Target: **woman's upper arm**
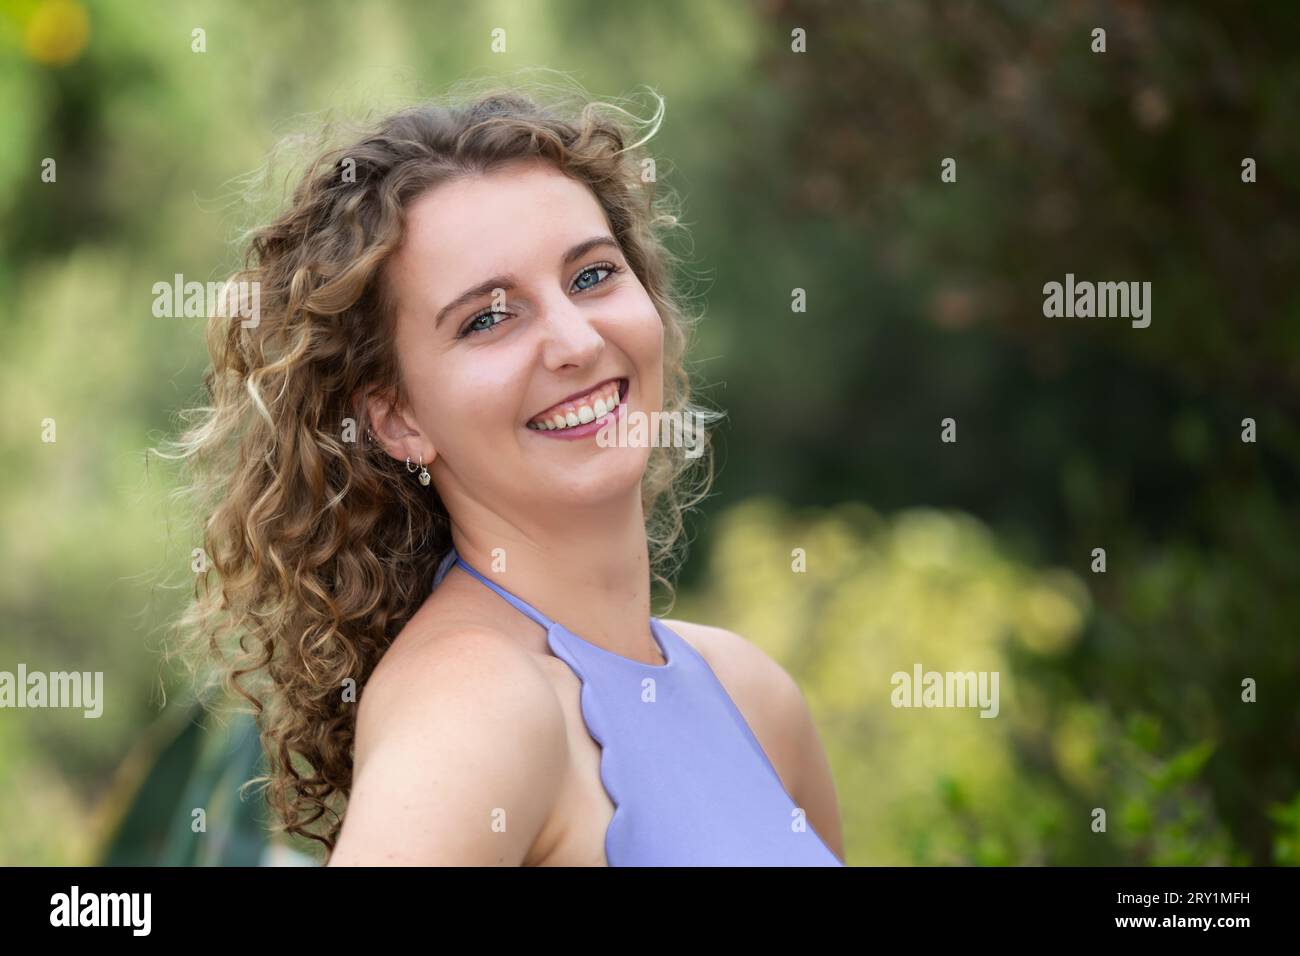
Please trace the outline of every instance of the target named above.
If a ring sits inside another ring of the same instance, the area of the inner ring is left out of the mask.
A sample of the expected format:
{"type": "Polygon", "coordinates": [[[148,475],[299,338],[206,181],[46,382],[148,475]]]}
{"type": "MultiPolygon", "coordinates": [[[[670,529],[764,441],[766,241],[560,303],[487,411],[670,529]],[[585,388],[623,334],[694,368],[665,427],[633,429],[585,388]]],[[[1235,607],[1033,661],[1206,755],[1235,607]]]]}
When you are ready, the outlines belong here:
{"type": "Polygon", "coordinates": [[[834,854],[844,863],[845,857],[841,820],[831,767],[807,701],[796,683],[787,676],[785,697],[790,729],[799,741],[800,765],[792,797],[804,808],[808,820],[834,854]]]}
{"type": "Polygon", "coordinates": [[[437,650],[428,649],[373,677],[363,693],[358,715],[357,756],[353,784],[337,843],[327,865],[521,865],[557,801],[567,764],[567,742],[563,712],[552,686],[542,669],[497,634],[468,631],[439,638],[437,650]]]}

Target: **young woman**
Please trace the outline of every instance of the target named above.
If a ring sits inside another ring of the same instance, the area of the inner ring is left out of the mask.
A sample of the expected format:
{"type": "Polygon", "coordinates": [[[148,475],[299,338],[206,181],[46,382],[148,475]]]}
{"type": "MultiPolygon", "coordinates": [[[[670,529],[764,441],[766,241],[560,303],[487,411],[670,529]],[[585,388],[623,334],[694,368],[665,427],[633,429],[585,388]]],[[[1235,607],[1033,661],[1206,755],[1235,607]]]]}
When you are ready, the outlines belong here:
{"type": "Polygon", "coordinates": [[[497,92],[464,103],[407,108],[314,162],[279,220],[255,232],[240,281],[257,284],[258,315],[210,322],[210,405],[182,443],[210,500],[204,545],[211,564],[187,622],[219,647],[222,635],[241,636],[227,682],[256,705],[270,764],[267,796],[284,830],[324,843],[330,865],[840,865],[843,855],[837,806],[827,759],[798,686],[765,652],[725,629],[650,616],[651,575],[666,585],[685,510],[706,494],[711,474],[695,474],[709,456],[626,436],[659,432],[625,427],[663,412],[696,415],[684,362],[689,322],[673,291],[665,231],[675,225],[623,111],[497,92]]]}

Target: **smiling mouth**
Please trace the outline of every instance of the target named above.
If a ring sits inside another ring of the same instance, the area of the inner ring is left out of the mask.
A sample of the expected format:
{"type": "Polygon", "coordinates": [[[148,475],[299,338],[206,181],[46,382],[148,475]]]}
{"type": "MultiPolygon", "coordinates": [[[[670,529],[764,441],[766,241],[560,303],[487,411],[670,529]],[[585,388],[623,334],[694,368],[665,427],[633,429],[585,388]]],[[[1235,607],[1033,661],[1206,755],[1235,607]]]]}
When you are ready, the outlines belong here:
{"type": "Polygon", "coordinates": [[[541,431],[561,431],[582,426],[606,416],[626,400],[629,384],[628,378],[620,378],[603,383],[581,397],[560,403],[528,421],[526,425],[529,429],[541,431]]]}

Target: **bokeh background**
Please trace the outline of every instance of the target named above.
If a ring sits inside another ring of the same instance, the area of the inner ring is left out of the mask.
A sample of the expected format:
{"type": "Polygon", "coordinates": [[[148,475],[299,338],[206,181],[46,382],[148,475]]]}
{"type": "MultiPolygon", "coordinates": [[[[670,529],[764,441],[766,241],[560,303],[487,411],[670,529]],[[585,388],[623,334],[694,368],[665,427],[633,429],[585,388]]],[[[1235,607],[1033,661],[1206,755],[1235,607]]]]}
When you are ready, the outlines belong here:
{"type": "Polygon", "coordinates": [[[673,616],[729,627],[765,647],[802,683],[834,765],[850,864],[1293,864],[1300,860],[1300,430],[1300,125],[1295,3],[765,2],[319,2],[296,4],[3,0],[0,4],[0,397],[0,669],[104,671],[106,706],[99,720],[60,710],[0,710],[0,863],[306,862],[299,847],[268,846],[254,795],[237,793],[257,765],[256,739],[240,721],[199,720],[179,679],[158,666],[166,626],[188,597],[191,534],[170,494],[176,477],[146,454],[201,395],[202,319],[154,319],[152,285],[175,275],[218,281],[238,257],[232,238],[256,217],[243,188],[279,139],[319,121],[401,106],[462,80],[542,67],[563,71],[599,97],[665,95],[667,119],[652,146],[663,181],[681,193],[691,234],[689,281],[704,315],[692,358],[703,396],[726,411],[715,492],[692,523],[693,542],[673,616]],[[890,674],[925,669],[1000,671],[1001,714],[892,708],[890,674]],[[1152,282],[1152,323],[1043,317],[1042,286],[1070,272],[1080,279],[1152,282]],[[207,809],[207,833],[192,833],[190,809],[207,809]],[[792,549],[806,549],[807,573],[791,573],[792,549]],[[943,158],[957,160],[957,182],[940,181],[943,158]],[[957,443],[939,440],[946,417],[957,420],[957,443]],[[57,182],[41,181],[43,159],[57,160],[57,182]],[[806,290],[807,312],[791,311],[793,289],[806,290]],[[1093,808],[1107,810],[1107,832],[1093,831],[1093,808]],[[1107,571],[1093,572],[1093,548],[1106,549],[1107,571]],[[56,420],[57,442],[42,442],[43,420],[56,420]],[[806,30],[806,53],[791,51],[794,29],[806,30]],[[1257,441],[1242,441],[1242,419],[1256,421],[1257,441]]]}

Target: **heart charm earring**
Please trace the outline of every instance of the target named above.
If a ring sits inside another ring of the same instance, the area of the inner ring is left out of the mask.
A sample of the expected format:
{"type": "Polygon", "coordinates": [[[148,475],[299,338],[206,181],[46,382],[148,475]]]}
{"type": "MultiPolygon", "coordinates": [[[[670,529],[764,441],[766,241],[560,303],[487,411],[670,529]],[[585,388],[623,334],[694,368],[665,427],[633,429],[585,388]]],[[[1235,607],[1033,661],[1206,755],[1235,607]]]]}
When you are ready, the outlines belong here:
{"type": "MultiPolygon", "coordinates": [[[[418,467],[420,472],[418,478],[422,486],[429,486],[432,477],[424,463],[421,455],[419,466],[418,467]]],[[[409,455],[406,460],[406,467],[409,472],[417,471],[417,467],[412,467],[409,455]]]]}

